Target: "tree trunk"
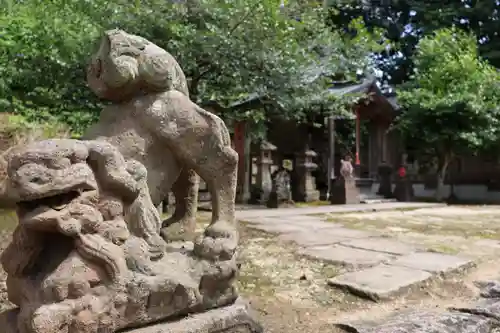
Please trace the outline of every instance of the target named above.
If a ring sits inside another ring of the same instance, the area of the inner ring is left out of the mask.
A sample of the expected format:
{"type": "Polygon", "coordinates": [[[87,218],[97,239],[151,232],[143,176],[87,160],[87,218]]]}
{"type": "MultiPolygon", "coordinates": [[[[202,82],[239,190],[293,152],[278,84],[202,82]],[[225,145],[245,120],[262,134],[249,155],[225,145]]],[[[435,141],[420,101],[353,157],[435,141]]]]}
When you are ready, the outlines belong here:
{"type": "Polygon", "coordinates": [[[439,158],[438,164],[437,177],[437,185],[435,195],[436,200],[438,201],[442,201],[444,196],[444,183],[446,175],[447,169],[451,160],[451,154],[447,154],[439,158]]]}

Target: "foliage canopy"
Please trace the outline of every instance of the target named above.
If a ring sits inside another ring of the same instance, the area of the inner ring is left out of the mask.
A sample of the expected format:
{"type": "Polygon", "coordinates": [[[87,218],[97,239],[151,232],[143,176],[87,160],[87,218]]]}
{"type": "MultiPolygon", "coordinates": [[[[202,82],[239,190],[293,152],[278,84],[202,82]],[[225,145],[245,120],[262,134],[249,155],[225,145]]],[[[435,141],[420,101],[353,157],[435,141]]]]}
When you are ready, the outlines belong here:
{"type": "Polygon", "coordinates": [[[326,109],[329,113],[338,109],[326,92],[334,73],[348,79],[369,69],[369,52],[380,48],[380,37],[367,33],[360,21],[350,24],[358,33],[355,37],[331,30],[325,23],[325,12],[321,6],[297,3],[280,9],[279,0],[201,0],[179,1],[151,0],[140,1],[70,0],[28,0],[17,2],[4,0],[8,3],[0,11],[0,108],[5,111],[22,115],[33,121],[61,121],[70,125],[77,133],[83,131],[99,112],[100,104],[86,87],[84,80],[86,63],[95,40],[104,29],[119,28],[144,37],[169,51],[176,57],[186,73],[193,99],[199,103],[217,102],[225,118],[248,118],[256,122],[264,121],[268,115],[263,109],[237,113],[229,107],[234,102],[256,97],[264,107],[268,104],[280,110],[280,116],[300,120],[306,117],[308,113],[326,109]]]}
{"type": "Polygon", "coordinates": [[[422,157],[426,156],[437,159],[439,171],[444,173],[449,163],[455,155],[465,150],[477,152],[497,142],[500,134],[500,74],[495,68],[479,57],[475,36],[452,28],[438,30],[431,36],[427,36],[420,41],[413,59],[415,67],[411,80],[400,87],[398,98],[405,110],[399,118],[397,127],[403,135],[408,145],[422,157]]]}

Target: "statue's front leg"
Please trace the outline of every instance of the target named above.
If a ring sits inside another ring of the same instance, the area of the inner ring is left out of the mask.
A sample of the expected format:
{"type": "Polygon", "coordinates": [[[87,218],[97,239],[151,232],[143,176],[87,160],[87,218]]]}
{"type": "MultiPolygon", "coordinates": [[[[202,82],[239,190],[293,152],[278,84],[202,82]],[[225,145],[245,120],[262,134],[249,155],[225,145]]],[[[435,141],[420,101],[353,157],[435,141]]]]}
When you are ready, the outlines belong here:
{"type": "Polygon", "coordinates": [[[168,240],[173,241],[180,240],[189,241],[193,240],[196,227],[196,217],[198,201],[199,177],[193,169],[183,168],[179,177],[172,187],[172,191],[175,197],[175,210],[173,215],[163,222],[161,232],[163,237],[168,240]]]}

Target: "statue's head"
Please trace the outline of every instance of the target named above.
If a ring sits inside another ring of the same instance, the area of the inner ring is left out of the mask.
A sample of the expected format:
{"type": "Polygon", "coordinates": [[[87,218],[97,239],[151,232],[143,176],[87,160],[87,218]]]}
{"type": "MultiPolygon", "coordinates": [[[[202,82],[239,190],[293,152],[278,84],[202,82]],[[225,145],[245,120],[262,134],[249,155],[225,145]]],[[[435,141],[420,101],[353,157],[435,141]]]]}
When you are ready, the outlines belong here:
{"type": "Polygon", "coordinates": [[[174,89],[188,95],[187,83],[185,76],[176,60],[168,52],[145,39],[139,36],[129,34],[121,30],[116,29],[107,31],[101,37],[98,49],[92,58],[87,71],[87,81],[89,86],[97,96],[103,99],[114,101],[125,101],[139,95],[162,92],[174,89]]]}
{"type": "MultiPolygon", "coordinates": [[[[8,177],[9,187],[19,198],[16,211],[20,228],[25,230],[36,238],[43,238],[48,234],[52,235],[52,240],[63,241],[67,239],[81,240],[85,235],[100,235],[103,241],[113,244],[108,246],[120,246],[129,236],[129,228],[124,216],[124,210],[129,203],[139,199],[140,184],[146,176],[146,168],[137,162],[127,163],[113,146],[105,142],[62,139],[53,139],[33,143],[20,147],[8,157],[8,177]]],[[[22,257],[9,255],[2,257],[2,263],[8,272],[18,274],[38,263],[47,244],[43,241],[36,246],[32,244],[30,253],[23,253],[22,257]]],[[[26,242],[30,242],[25,233],[18,233],[13,238],[14,254],[21,251],[26,242]]],[[[110,265],[109,274],[114,277],[119,275],[119,271],[110,265]]],[[[95,251],[95,256],[99,255],[100,251],[95,251]]],[[[47,263],[50,258],[43,258],[47,263]]]]}

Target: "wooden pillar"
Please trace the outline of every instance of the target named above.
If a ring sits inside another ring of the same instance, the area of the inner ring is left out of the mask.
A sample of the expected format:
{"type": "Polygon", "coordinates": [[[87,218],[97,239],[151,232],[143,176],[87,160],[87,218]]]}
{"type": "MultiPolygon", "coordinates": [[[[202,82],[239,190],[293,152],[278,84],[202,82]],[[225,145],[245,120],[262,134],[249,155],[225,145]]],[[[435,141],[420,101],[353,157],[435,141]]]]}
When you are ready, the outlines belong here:
{"type": "Polygon", "coordinates": [[[359,107],[356,107],[356,115],[355,124],[356,128],[355,139],[355,146],[356,144],[355,150],[356,148],[355,155],[355,166],[359,168],[360,163],[360,159],[359,155],[360,151],[360,114],[359,107]]]}
{"type": "Polygon", "coordinates": [[[327,179],[327,183],[328,187],[326,196],[328,201],[332,192],[333,184],[335,177],[335,120],[335,116],[328,116],[328,135],[329,139],[328,152],[328,162],[327,179]]]}
{"type": "Polygon", "coordinates": [[[234,148],[238,154],[239,158],[238,165],[238,175],[236,200],[238,203],[242,203],[247,202],[250,196],[249,185],[249,173],[250,165],[251,161],[249,161],[250,154],[249,149],[249,139],[247,133],[247,124],[243,121],[236,121],[234,129],[234,135],[233,140],[234,148]]]}

